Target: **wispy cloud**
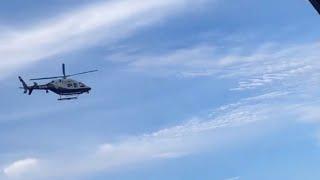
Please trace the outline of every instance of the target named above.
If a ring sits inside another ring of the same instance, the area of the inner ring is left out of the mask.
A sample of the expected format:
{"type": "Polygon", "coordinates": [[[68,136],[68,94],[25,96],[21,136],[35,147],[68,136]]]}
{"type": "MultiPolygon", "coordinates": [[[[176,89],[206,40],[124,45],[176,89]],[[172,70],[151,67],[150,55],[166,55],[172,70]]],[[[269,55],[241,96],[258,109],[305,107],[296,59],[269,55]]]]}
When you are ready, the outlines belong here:
{"type": "MultiPolygon", "coordinates": [[[[65,157],[71,160],[66,164],[61,165],[61,161],[65,158],[64,156],[52,159],[44,159],[43,161],[48,163],[43,168],[44,176],[48,176],[53,168],[56,174],[61,175],[70,175],[86,173],[90,173],[98,171],[105,171],[134,164],[161,159],[176,158],[203,151],[217,143],[226,142],[218,133],[225,132],[229,135],[233,133],[229,129],[245,127],[246,125],[253,124],[257,122],[274,121],[278,123],[287,119],[301,120],[305,119],[315,121],[318,117],[315,113],[317,110],[314,97],[299,95],[297,89],[293,88],[285,88],[294,84],[295,81],[302,78],[312,72],[313,77],[318,65],[312,61],[318,56],[316,50],[319,44],[309,44],[305,45],[276,48],[273,44],[270,48],[265,46],[256,51],[247,55],[241,55],[222,56],[213,63],[210,53],[215,51],[211,46],[201,46],[190,49],[178,50],[163,56],[151,59],[146,56],[134,56],[133,60],[129,62],[129,67],[139,68],[139,70],[155,73],[155,71],[150,71],[149,67],[156,68],[163,67],[166,72],[170,71],[171,66],[181,66],[184,68],[172,68],[172,70],[177,70],[185,73],[186,67],[191,69],[195,67],[208,68],[210,72],[209,76],[214,74],[221,78],[251,79],[258,76],[284,74],[281,78],[275,78],[269,81],[263,83],[255,88],[262,86],[269,86],[267,93],[262,94],[252,97],[245,98],[235,103],[226,105],[216,109],[206,117],[199,117],[193,118],[180,125],[160,130],[155,132],[133,137],[123,140],[101,144],[94,147],[88,152],[81,152],[77,155],[75,154],[65,157]],[[196,60],[200,57],[199,63],[191,62],[191,65],[183,63],[186,57],[192,57],[190,61],[196,60]],[[282,84],[280,88],[273,86],[277,80],[282,84]],[[66,170],[65,166],[73,168],[66,170]],[[212,141],[207,141],[209,137],[212,141]],[[301,48],[305,51],[300,52],[301,48]],[[216,136],[220,138],[213,138],[216,136]]],[[[313,84],[313,81],[307,81],[308,84],[313,84]]],[[[250,89],[251,85],[244,88],[242,89],[250,89]]],[[[305,88],[302,92],[306,93],[305,88]]]]}
{"type": "Polygon", "coordinates": [[[122,0],[120,1],[106,1],[88,5],[66,13],[58,15],[56,17],[25,27],[21,27],[18,29],[11,29],[10,31],[0,32],[0,39],[1,43],[0,48],[0,72],[3,74],[17,67],[42,59],[55,55],[67,52],[71,50],[82,48],[102,41],[106,44],[111,43],[122,38],[126,37],[134,32],[139,28],[159,21],[171,14],[179,11],[192,4],[200,4],[187,0],[165,0],[161,1],[155,0],[122,0]]]}
{"type": "Polygon", "coordinates": [[[305,121],[315,123],[318,121],[317,111],[319,106],[315,103],[313,99],[307,98],[302,101],[295,99],[295,95],[282,91],[277,92],[275,91],[264,94],[243,99],[235,103],[226,105],[216,109],[204,117],[195,117],[176,126],[163,129],[158,131],[111,142],[100,144],[93,146],[88,146],[87,150],[80,152],[76,150],[71,153],[53,154],[46,156],[42,154],[42,158],[29,161],[19,160],[8,165],[3,169],[4,175],[13,174],[29,175],[32,174],[31,179],[56,179],[60,177],[72,177],[84,174],[121,169],[132,165],[159,160],[177,158],[205,151],[210,149],[211,151],[218,147],[225,147],[228,143],[233,144],[240,141],[243,134],[242,128],[245,128],[245,138],[256,136],[249,132],[253,129],[260,133],[264,129],[268,129],[267,124],[275,124],[283,122],[289,119],[305,121]],[[257,127],[261,122],[264,127],[261,129],[257,127]],[[246,127],[249,127],[249,131],[246,127]]]}
{"type": "MultiPolygon", "coordinates": [[[[72,176],[82,174],[88,174],[100,171],[107,171],[120,167],[124,167],[143,162],[148,162],[161,159],[167,159],[176,158],[204,151],[209,147],[226,144],[227,140],[241,138],[239,133],[235,136],[232,130],[227,129],[240,128],[246,124],[250,124],[254,122],[260,122],[269,118],[268,114],[275,106],[272,109],[268,106],[255,100],[244,100],[233,106],[226,108],[219,108],[213,113],[206,117],[201,117],[193,118],[179,125],[139,136],[130,137],[124,140],[97,145],[97,147],[92,147],[88,152],[74,152],[71,154],[54,154],[49,157],[38,160],[42,162],[32,178],[47,179],[53,175],[56,177],[63,176],[72,176]],[[222,130],[228,132],[221,137],[219,134],[222,130]],[[206,141],[208,136],[212,137],[210,141],[206,141]]],[[[272,100],[272,96],[264,98],[272,100]]]]}
{"type": "Polygon", "coordinates": [[[170,51],[165,54],[127,54],[126,59],[129,59],[128,66],[129,70],[161,76],[174,76],[191,78],[194,77],[211,76],[217,78],[234,79],[238,81],[238,86],[231,90],[243,90],[254,89],[278,83],[287,82],[291,79],[303,77],[309,73],[316,73],[319,68],[319,64],[317,60],[320,54],[318,50],[320,47],[320,43],[311,43],[290,45],[274,43],[267,43],[259,45],[255,48],[249,47],[241,47],[231,48],[226,52],[223,48],[208,44],[204,45],[193,46],[188,48],[178,49],[170,51]]]}
{"type": "MultiPolygon", "coordinates": [[[[72,177],[83,174],[89,174],[97,172],[113,170],[144,162],[152,162],[156,160],[177,158],[212,149],[215,147],[222,147],[230,142],[238,142],[241,137],[241,128],[265,122],[270,122],[275,122],[280,123],[295,116],[295,120],[316,120],[318,117],[315,113],[317,109],[312,98],[305,97],[301,102],[293,91],[273,91],[253,97],[245,98],[235,103],[226,105],[216,109],[206,117],[195,117],[176,126],[163,129],[158,131],[137,136],[130,137],[123,140],[108,142],[94,146],[90,146],[89,150],[80,152],[75,151],[69,154],[51,154],[36,161],[42,163],[37,165],[33,171],[23,170],[20,174],[33,174],[32,179],[50,179],[53,175],[55,180],[60,177],[72,177]],[[304,111],[301,107],[305,107],[304,111]]],[[[261,133],[259,128],[253,128],[261,133]]],[[[12,167],[11,164],[5,167],[12,167]]],[[[254,137],[251,133],[250,137],[254,137]]]]}

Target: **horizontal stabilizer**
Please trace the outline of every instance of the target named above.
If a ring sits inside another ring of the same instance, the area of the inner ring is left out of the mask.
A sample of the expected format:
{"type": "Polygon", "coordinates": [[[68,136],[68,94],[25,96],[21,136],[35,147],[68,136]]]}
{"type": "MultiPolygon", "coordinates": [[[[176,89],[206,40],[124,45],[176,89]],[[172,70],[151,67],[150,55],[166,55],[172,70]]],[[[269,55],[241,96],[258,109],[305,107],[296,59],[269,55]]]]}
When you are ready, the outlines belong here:
{"type": "Polygon", "coordinates": [[[317,11],[320,15],[320,0],[309,0],[313,6],[317,11]]]}

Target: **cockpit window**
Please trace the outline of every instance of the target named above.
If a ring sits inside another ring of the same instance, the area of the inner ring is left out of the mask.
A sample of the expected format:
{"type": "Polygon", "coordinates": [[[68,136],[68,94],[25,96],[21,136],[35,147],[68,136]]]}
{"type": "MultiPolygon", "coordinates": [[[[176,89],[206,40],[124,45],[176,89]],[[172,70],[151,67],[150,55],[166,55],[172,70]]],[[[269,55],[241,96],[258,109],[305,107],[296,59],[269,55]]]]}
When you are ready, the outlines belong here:
{"type": "Polygon", "coordinates": [[[79,83],[80,87],[84,87],[86,86],[82,83],[79,83]]]}

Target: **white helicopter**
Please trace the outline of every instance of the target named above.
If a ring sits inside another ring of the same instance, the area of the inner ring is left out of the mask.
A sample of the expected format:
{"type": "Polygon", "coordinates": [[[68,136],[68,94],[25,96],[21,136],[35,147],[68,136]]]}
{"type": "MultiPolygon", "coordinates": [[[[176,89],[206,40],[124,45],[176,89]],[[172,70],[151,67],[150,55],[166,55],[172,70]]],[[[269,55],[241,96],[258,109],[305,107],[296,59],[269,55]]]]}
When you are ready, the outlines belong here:
{"type": "Polygon", "coordinates": [[[33,90],[45,90],[47,94],[50,90],[51,91],[59,95],[61,97],[57,100],[70,100],[77,99],[80,94],[87,93],[92,89],[88,86],[83,83],[69,78],[70,77],[78,75],[90,73],[98,71],[99,70],[95,70],[78,73],[69,75],[66,75],[65,70],[65,64],[62,64],[62,70],[63,76],[47,77],[43,78],[29,79],[32,81],[40,80],[57,79],[50,82],[46,84],[40,85],[37,84],[39,83],[34,82],[34,85],[30,86],[29,87],[19,75],[19,79],[22,84],[24,86],[19,88],[24,89],[24,94],[28,93],[30,95],[32,94],[33,90]]]}

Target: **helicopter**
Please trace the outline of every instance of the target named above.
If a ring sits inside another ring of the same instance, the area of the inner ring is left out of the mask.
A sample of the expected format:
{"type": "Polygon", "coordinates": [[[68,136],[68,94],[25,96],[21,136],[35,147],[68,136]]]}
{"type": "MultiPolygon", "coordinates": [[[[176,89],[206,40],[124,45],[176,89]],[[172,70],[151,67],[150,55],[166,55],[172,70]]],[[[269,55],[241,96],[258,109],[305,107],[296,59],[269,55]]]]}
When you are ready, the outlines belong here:
{"type": "Polygon", "coordinates": [[[320,0],[309,0],[314,7],[318,12],[320,15],[320,0]]]}
{"type": "Polygon", "coordinates": [[[62,76],[49,77],[30,79],[30,81],[45,80],[53,79],[52,81],[46,84],[40,85],[38,83],[34,82],[34,84],[30,86],[27,85],[24,80],[20,76],[18,77],[23,86],[19,88],[24,89],[24,93],[30,95],[31,95],[34,90],[43,90],[47,92],[48,94],[50,90],[51,91],[60,96],[59,101],[66,100],[70,100],[77,99],[79,95],[90,92],[91,88],[83,83],[69,78],[69,77],[90,73],[96,72],[99,70],[93,70],[74,74],[68,75],[66,75],[65,64],[62,64],[62,76]]]}

